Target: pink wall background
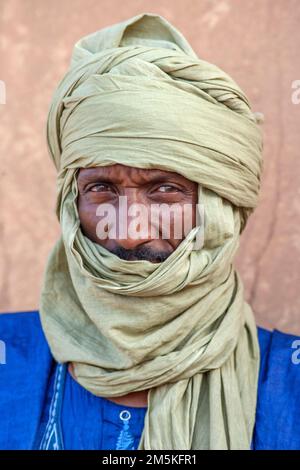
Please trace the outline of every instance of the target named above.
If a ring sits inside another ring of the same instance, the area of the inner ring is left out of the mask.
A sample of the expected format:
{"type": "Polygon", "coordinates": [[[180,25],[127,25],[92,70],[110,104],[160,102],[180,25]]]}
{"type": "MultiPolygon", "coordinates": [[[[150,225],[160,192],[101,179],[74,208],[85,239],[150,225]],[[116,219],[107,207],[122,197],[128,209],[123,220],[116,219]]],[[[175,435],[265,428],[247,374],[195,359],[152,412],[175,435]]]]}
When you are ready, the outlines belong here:
{"type": "Polygon", "coordinates": [[[0,79],[6,84],[6,104],[0,104],[0,156],[1,160],[0,211],[0,312],[37,309],[43,272],[47,256],[59,234],[59,226],[54,214],[55,188],[55,171],[47,152],[45,137],[45,122],[53,90],[67,69],[73,45],[82,36],[101,28],[143,12],[158,13],[170,21],[184,34],[200,57],[218,65],[226,71],[239,83],[251,100],[254,111],[264,112],[265,165],[260,204],[242,237],[237,263],[245,285],[246,297],[254,309],[258,324],[300,334],[300,160],[299,155],[300,133],[300,106],[292,103],[292,82],[300,79],[300,2],[296,0],[151,0],[126,0],[0,0],[0,79]]]}

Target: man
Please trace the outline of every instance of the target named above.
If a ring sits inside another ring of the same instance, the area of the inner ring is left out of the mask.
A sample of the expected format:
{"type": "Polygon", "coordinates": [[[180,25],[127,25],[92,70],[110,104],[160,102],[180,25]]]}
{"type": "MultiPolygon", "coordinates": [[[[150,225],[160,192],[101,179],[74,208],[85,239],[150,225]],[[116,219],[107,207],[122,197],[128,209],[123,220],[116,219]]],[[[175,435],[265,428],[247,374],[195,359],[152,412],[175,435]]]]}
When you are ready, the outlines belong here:
{"type": "Polygon", "coordinates": [[[252,309],[244,300],[242,281],[232,265],[240,235],[257,203],[262,167],[262,138],[256,119],[244,94],[231,78],[215,66],[199,59],[180,32],[159,15],[142,14],[85,37],[75,45],[70,69],[54,94],[47,125],[49,150],[58,171],[57,215],[63,231],[47,262],[38,312],[1,316],[1,335],[7,347],[7,363],[2,372],[0,406],[3,425],[0,434],[0,448],[79,449],[253,449],[300,448],[300,415],[297,404],[300,376],[297,353],[298,337],[256,328],[252,309]]]}

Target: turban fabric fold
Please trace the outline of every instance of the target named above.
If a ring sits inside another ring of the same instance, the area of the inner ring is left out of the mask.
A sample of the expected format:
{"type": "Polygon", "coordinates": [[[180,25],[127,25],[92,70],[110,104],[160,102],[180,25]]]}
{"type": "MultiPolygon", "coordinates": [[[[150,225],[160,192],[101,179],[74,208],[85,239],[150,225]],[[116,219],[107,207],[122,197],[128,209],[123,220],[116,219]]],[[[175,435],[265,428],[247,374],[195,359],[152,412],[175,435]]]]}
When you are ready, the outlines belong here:
{"type": "Polygon", "coordinates": [[[160,15],[144,13],[96,32],[79,40],[75,45],[69,69],[53,94],[47,122],[47,139],[49,151],[58,172],[56,213],[61,225],[61,234],[47,260],[40,300],[41,322],[52,352],[57,361],[72,363],[76,378],[81,385],[97,396],[114,397],[149,388],[147,412],[139,449],[249,449],[254,425],[259,364],[259,351],[255,321],[250,305],[245,301],[242,281],[233,264],[240,236],[249,216],[257,206],[262,168],[262,135],[245,94],[230,77],[217,67],[199,58],[181,33],[160,15]],[[143,169],[159,169],[176,172],[198,183],[198,202],[204,206],[204,226],[195,226],[165,261],[156,264],[145,260],[125,261],[89,239],[82,233],[77,207],[77,176],[79,168],[111,165],[119,163],[143,169]],[[203,245],[199,248],[194,242],[203,229],[203,245]]]}

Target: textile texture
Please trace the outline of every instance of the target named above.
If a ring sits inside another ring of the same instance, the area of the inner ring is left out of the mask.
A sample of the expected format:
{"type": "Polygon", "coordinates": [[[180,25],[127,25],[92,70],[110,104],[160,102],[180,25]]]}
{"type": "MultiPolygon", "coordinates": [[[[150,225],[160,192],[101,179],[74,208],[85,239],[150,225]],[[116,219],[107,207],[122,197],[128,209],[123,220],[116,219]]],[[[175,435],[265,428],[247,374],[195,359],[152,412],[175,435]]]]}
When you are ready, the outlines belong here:
{"type": "Polygon", "coordinates": [[[54,93],[48,115],[47,136],[49,151],[58,172],[56,213],[61,225],[61,235],[47,259],[40,300],[41,323],[53,355],[58,362],[72,362],[77,381],[94,395],[106,397],[119,396],[149,388],[147,412],[139,449],[249,449],[254,425],[259,363],[259,350],[256,325],[251,307],[244,299],[243,284],[233,264],[240,237],[249,216],[257,206],[262,168],[262,134],[246,96],[234,81],[219,68],[199,58],[181,33],[162,16],[144,13],[86,36],[75,44],[69,69],[54,93]],[[198,183],[198,202],[204,206],[204,219],[194,228],[164,262],[124,261],[82,234],[77,207],[77,173],[79,168],[111,165],[117,163],[140,168],[174,171],[198,183]],[[200,248],[196,242],[202,229],[203,243],[200,248]]]}

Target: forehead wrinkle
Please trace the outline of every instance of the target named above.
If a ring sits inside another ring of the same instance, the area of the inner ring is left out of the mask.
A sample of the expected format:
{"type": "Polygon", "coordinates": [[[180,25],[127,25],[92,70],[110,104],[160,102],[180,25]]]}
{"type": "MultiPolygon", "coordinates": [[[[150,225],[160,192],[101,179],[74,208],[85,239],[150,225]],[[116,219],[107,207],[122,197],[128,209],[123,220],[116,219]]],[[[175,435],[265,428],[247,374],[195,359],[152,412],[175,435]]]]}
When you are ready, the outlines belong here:
{"type": "Polygon", "coordinates": [[[99,178],[103,178],[111,181],[115,183],[121,183],[123,180],[128,178],[139,183],[140,184],[150,182],[168,181],[172,178],[187,180],[185,177],[176,173],[175,172],[157,169],[146,169],[134,167],[127,167],[124,165],[118,164],[108,166],[84,168],[79,172],[78,178],[80,181],[93,180],[99,178]]]}

